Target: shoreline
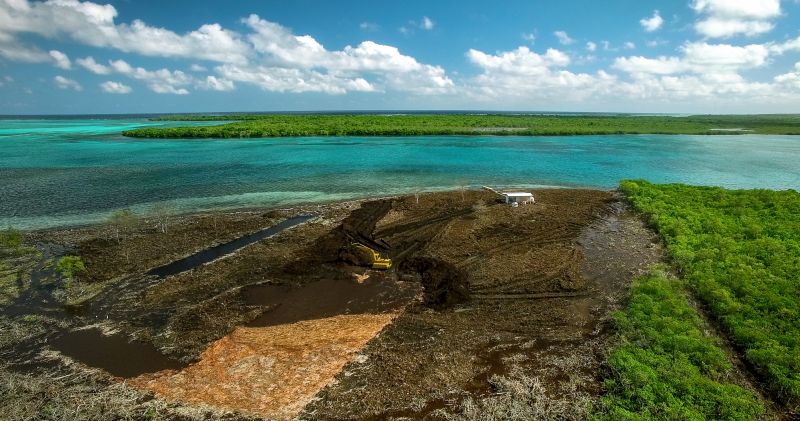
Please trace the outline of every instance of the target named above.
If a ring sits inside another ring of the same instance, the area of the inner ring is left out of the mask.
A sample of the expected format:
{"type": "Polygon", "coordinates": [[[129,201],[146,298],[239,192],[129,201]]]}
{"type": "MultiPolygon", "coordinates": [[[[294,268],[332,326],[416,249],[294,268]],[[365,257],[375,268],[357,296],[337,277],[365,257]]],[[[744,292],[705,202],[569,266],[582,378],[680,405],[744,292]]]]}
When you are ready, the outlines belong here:
{"type": "MultiPolygon", "coordinates": [[[[350,199],[319,201],[321,202],[303,202],[287,206],[272,206],[268,205],[256,206],[248,206],[199,210],[191,210],[184,212],[177,212],[169,215],[169,219],[178,219],[218,215],[229,215],[274,212],[311,212],[353,204],[359,204],[371,200],[394,199],[415,195],[413,191],[404,193],[368,196],[350,199]]],[[[97,228],[108,224],[108,217],[96,222],[89,222],[73,224],[55,225],[50,227],[29,229],[19,228],[19,230],[29,234],[44,234],[55,231],[74,230],[97,228]]],[[[606,191],[615,191],[619,187],[609,188],[604,188],[593,186],[528,185],[527,185],[502,187],[502,190],[524,189],[529,190],[541,190],[568,189],[606,191]]],[[[449,188],[427,190],[420,192],[420,195],[454,192],[459,190],[450,186],[449,188]]],[[[142,221],[147,221],[155,217],[147,213],[139,213],[134,211],[142,221]]],[[[483,188],[468,188],[464,191],[476,191],[483,190],[483,188]]],[[[124,209],[136,208],[144,205],[136,205],[124,209]]],[[[118,209],[105,212],[109,215],[118,209]]],[[[9,224],[11,228],[17,229],[15,225],[9,224]]],[[[80,217],[87,214],[79,214],[75,217],[80,217]]]]}

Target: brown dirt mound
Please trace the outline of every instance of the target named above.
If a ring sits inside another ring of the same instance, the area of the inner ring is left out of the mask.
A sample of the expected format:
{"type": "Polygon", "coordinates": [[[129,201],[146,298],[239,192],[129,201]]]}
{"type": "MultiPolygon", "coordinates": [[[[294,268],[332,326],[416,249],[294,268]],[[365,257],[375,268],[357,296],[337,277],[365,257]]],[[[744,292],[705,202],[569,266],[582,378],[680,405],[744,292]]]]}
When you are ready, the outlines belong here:
{"type": "Polygon", "coordinates": [[[462,303],[469,300],[469,284],[467,274],[452,264],[439,259],[427,257],[417,257],[403,262],[401,272],[410,272],[418,274],[421,278],[421,283],[423,287],[423,303],[427,306],[439,310],[451,307],[456,304],[462,303]]]}
{"type": "MultiPolygon", "coordinates": [[[[335,263],[342,260],[342,255],[351,243],[358,242],[366,245],[376,250],[385,252],[389,249],[386,244],[373,239],[373,232],[378,221],[386,215],[392,207],[392,200],[378,200],[370,202],[365,202],[357,209],[351,212],[336,228],[321,236],[310,246],[298,252],[294,259],[284,266],[284,273],[297,276],[310,274],[319,275],[320,265],[335,263]]],[[[348,276],[344,273],[340,274],[348,276]]]]}

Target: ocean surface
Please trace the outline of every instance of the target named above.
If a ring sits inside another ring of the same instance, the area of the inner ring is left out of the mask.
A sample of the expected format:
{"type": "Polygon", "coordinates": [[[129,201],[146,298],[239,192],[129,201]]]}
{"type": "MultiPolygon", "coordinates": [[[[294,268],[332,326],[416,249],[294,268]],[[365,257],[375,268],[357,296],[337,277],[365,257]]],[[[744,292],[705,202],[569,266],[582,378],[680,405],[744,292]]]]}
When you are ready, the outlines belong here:
{"type": "MultiPolygon", "coordinates": [[[[156,122],[134,119],[0,120],[0,226],[34,229],[104,221],[116,209],[127,208],[142,213],[163,202],[176,212],[268,206],[281,206],[406,193],[419,189],[428,191],[452,189],[463,183],[476,187],[486,185],[501,188],[536,188],[541,186],[615,188],[621,179],[642,178],[656,182],[678,182],[734,188],[800,189],[800,137],[755,135],[680,136],[666,135],[630,135],[550,137],[441,136],[395,137],[331,137],[209,140],[157,140],[131,139],[121,136],[122,130],[147,126],[187,125],[183,122],[156,122]]],[[[190,124],[220,124],[212,122],[190,124]]]]}

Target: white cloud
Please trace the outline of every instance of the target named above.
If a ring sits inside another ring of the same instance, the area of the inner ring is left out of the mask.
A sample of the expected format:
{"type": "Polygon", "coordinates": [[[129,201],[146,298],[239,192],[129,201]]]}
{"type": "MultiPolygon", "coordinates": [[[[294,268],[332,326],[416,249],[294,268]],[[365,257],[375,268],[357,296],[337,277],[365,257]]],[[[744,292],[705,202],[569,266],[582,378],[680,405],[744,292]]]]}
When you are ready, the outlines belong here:
{"type": "Polygon", "coordinates": [[[636,99],[656,99],[673,102],[693,99],[708,101],[721,101],[732,98],[761,101],[776,93],[772,84],[746,80],[740,73],[744,70],[762,67],[767,64],[770,51],[767,46],[759,44],[740,46],[725,44],[711,44],[704,42],[684,43],[681,48],[682,56],[649,58],[640,56],[620,57],[615,60],[613,67],[629,74],[632,80],[618,84],[618,88],[621,93],[636,99]]]}
{"type": "Polygon", "coordinates": [[[660,15],[658,10],[655,10],[652,17],[648,18],[642,18],[640,21],[641,26],[643,27],[646,32],[652,32],[656,31],[661,28],[664,22],[663,18],[660,15]]]}
{"type": "Polygon", "coordinates": [[[710,38],[728,38],[738,34],[743,34],[747,36],[754,36],[771,31],[774,27],[773,23],[765,21],[749,21],[730,19],[709,18],[697,23],[695,27],[698,32],[710,38]]]}
{"type": "Polygon", "coordinates": [[[597,44],[593,42],[590,41],[586,43],[586,50],[592,52],[596,51],[597,49],[597,44]]]}
{"type": "Polygon", "coordinates": [[[252,14],[242,21],[254,31],[247,38],[253,45],[256,51],[266,55],[278,65],[310,67],[317,65],[321,59],[326,59],[327,50],[311,36],[295,36],[286,28],[276,23],[261,19],[258,15],[252,14]]]}
{"type": "Polygon", "coordinates": [[[399,27],[398,30],[402,35],[409,36],[415,34],[417,29],[425,31],[429,31],[435,28],[435,22],[428,17],[424,16],[418,21],[414,20],[410,20],[405,24],[399,27]]]}
{"type": "Polygon", "coordinates": [[[781,11],[780,6],[780,0],[694,0],[691,6],[697,13],[705,13],[721,17],[763,20],[774,18],[780,15],[781,11]]]}
{"type": "Polygon", "coordinates": [[[542,55],[523,46],[514,50],[490,54],[472,49],[467,54],[468,60],[482,70],[482,73],[468,82],[467,92],[472,98],[482,101],[539,101],[578,102],[595,95],[606,94],[617,78],[603,71],[593,74],[572,72],[564,69],[571,61],[566,53],[553,49],[548,50],[542,55]]]}
{"type": "Polygon", "coordinates": [[[61,89],[69,89],[82,92],[83,88],[77,81],[58,75],[54,77],[54,81],[57,87],[61,89]]]}
{"type": "Polygon", "coordinates": [[[772,20],[781,15],[780,0],[694,0],[691,6],[697,13],[704,17],[695,24],[695,30],[702,35],[711,38],[728,38],[736,35],[755,36],[771,31],[775,26],[772,20]]]}
{"type": "Polygon", "coordinates": [[[33,33],[47,38],[56,39],[68,38],[89,46],[113,48],[118,50],[152,56],[203,59],[212,61],[241,63],[247,60],[249,49],[236,33],[222,28],[217,24],[206,24],[193,31],[181,34],[162,28],[150,26],[139,20],[129,23],[116,23],[117,11],[111,4],[102,5],[88,1],[81,2],[76,0],[51,0],[40,2],[30,2],[26,0],[0,1],[0,31],[7,36],[22,33],[33,33]]]}
{"type": "Polygon", "coordinates": [[[151,91],[158,93],[165,94],[187,95],[189,91],[181,86],[188,86],[194,81],[192,77],[179,70],[171,71],[167,69],[162,69],[151,71],[145,69],[141,67],[134,67],[123,60],[110,61],[110,68],[117,73],[145,82],[151,91]]]}
{"type": "Polygon", "coordinates": [[[477,65],[485,70],[494,71],[498,71],[504,73],[511,73],[533,75],[544,73],[554,67],[562,67],[570,64],[570,59],[568,55],[556,49],[548,49],[545,54],[538,54],[532,51],[528,47],[522,46],[515,50],[497,53],[496,55],[488,54],[478,50],[470,49],[467,53],[467,57],[472,63],[477,65]]]}
{"type": "Polygon", "coordinates": [[[703,42],[698,42],[694,43],[687,43],[681,48],[685,55],[686,61],[693,65],[697,71],[703,71],[710,67],[718,69],[722,68],[732,70],[737,70],[743,68],[751,68],[760,67],[766,64],[769,53],[768,47],[758,44],[753,44],[745,46],[736,46],[725,44],[710,44],[703,42]]]}
{"type": "Polygon", "coordinates": [[[672,103],[684,101],[702,101],[723,104],[733,98],[740,100],[762,100],[772,95],[773,89],[769,84],[746,81],[742,76],[734,73],[723,73],[719,74],[689,75],[664,76],[642,75],[630,82],[623,82],[616,86],[620,94],[632,99],[645,100],[657,100],[672,103]]]}
{"type": "Polygon", "coordinates": [[[53,60],[55,66],[65,70],[69,70],[72,66],[69,57],[65,54],[57,50],[52,50],[48,52],[50,56],[53,60]]]}
{"type": "Polygon", "coordinates": [[[687,65],[680,59],[676,57],[660,57],[655,59],[638,56],[632,57],[620,57],[615,60],[613,67],[628,73],[637,74],[650,74],[665,75],[679,73],[687,70],[687,65]]]}
{"type": "MultiPolygon", "coordinates": [[[[34,47],[26,45],[18,41],[11,35],[3,32],[2,26],[0,24],[0,57],[12,61],[32,63],[43,63],[53,60],[49,54],[34,47]]],[[[3,3],[0,3],[1,8],[3,3]]],[[[3,9],[0,9],[1,14],[3,9]]]]}
{"type": "Polygon", "coordinates": [[[407,72],[420,70],[425,66],[412,57],[401,54],[396,47],[385,45],[375,43],[371,41],[364,41],[356,47],[347,46],[341,51],[332,52],[328,57],[329,61],[327,67],[337,70],[366,71],[374,71],[379,70],[386,71],[407,72]]]}
{"type": "Polygon", "coordinates": [[[233,81],[222,78],[218,78],[210,75],[205,78],[207,79],[198,82],[197,84],[198,88],[206,90],[221,91],[231,91],[235,89],[235,86],[233,81]]]}
{"type": "Polygon", "coordinates": [[[205,72],[209,70],[204,66],[195,63],[190,65],[190,71],[195,72],[205,72]]]}
{"type": "Polygon", "coordinates": [[[800,52],[800,37],[793,39],[789,40],[782,43],[774,44],[774,43],[769,45],[770,52],[774,53],[779,55],[789,51],[800,52]]]}
{"type": "Polygon", "coordinates": [[[631,74],[648,74],[665,75],[682,73],[715,74],[736,72],[740,70],[765,66],[769,55],[769,49],[763,45],[755,44],[744,46],[735,46],[727,44],[710,44],[703,42],[695,43],[687,43],[682,46],[683,57],[670,57],[646,58],[641,56],[627,57],[620,57],[615,60],[613,67],[631,74]]]}
{"type": "Polygon", "coordinates": [[[635,49],[636,47],[635,43],[628,41],[623,44],[623,48],[626,49],[635,49]]]}
{"type": "Polygon", "coordinates": [[[306,92],[313,91],[333,93],[342,93],[348,91],[382,91],[386,88],[417,93],[442,93],[454,85],[441,67],[419,63],[415,58],[402,54],[396,47],[365,41],[354,47],[348,46],[338,51],[330,51],[309,35],[298,36],[279,24],[264,20],[256,15],[251,15],[243,21],[254,31],[247,37],[258,53],[262,54],[265,65],[249,66],[221,66],[226,72],[221,74],[231,80],[255,83],[267,90],[306,92]],[[293,79],[298,85],[296,90],[286,85],[293,79]],[[367,80],[367,76],[376,78],[377,86],[367,80]],[[245,75],[250,70],[252,78],[245,75]]]}
{"type": "MultiPolygon", "coordinates": [[[[254,15],[242,19],[249,31],[241,33],[228,30],[215,23],[203,25],[195,30],[180,34],[168,29],[152,26],[140,20],[117,22],[118,13],[115,6],[88,1],[64,0],[31,1],[27,0],[2,0],[0,4],[0,58],[16,61],[35,62],[53,62],[64,69],[71,65],[69,58],[57,52],[49,53],[23,44],[20,37],[28,33],[55,40],[69,40],[93,47],[110,48],[123,52],[151,56],[211,61],[230,66],[218,68],[237,69],[237,75],[252,69],[257,85],[266,88],[269,84],[260,76],[273,75],[276,89],[291,91],[313,91],[337,93],[342,90],[367,91],[395,90],[416,93],[442,93],[455,86],[441,67],[420,63],[413,57],[401,54],[397,48],[368,41],[336,51],[328,50],[310,35],[295,35],[287,28],[254,15]],[[295,82],[296,88],[288,87],[295,82]]],[[[99,64],[92,56],[74,61],[77,65],[93,73],[103,75],[119,73],[145,82],[151,90],[161,93],[187,94],[190,85],[227,89],[228,83],[208,83],[208,79],[195,79],[178,71],[161,70],[151,71],[139,68],[99,64]]],[[[412,27],[430,31],[436,24],[428,17],[424,17],[412,27]]],[[[234,81],[218,73],[217,80],[234,81]]],[[[200,67],[194,66],[191,71],[204,72],[200,67]]]]}
{"type": "Polygon", "coordinates": [[[101,89],[106,93],[119,94],[127,94],[132,91],[131,87],[118,82],[112,81],[107,81],[100,84],[101,89]]]}
{"type": "Polygon", "coordinates": [[[646,41],[645,45],[649,47],[653,48],[669,44],[669,41],[662,39],[656,39],[654,40],[650,40],[646,41]]]}
{"type": "Polygon", "coordinates": [[[420,24],[420,27],[425,30],[431,30],[433,29],[435,24],[434,23],[429,17],[425,16],[424,16],[420,24]]]}
{"type": "Polygon", "coordinates": [[[522,39],[531,44],[535,43],[536,37],[537,36],[533,33],[522,33],[521,35],[522,39]]]}
{"type": "Polygon", "coordinates": [[[293,68],[269,67],[264,66],[248,67],[242,67],[231,64],[225,64],[217,68],[218,73],[228,80],[254,84],[267,91],[300,93],[307,92],[321,92],[331,94],[343,94],[351,91],[362,92],[370,92],[376,90],[369,82],[362,78],[348,78],[337,75],[324,74],[313,70],[305,70],[293,68]]]}
{"type": "MultiPolygon", "coordinates": [[[[618,76],[601,70],[594,73],[578,73],[568,68],[571,63],[567,54],[557,50],[539,53],[524,47],[492,54],[470,49],[468,59],[482,71],[478,76],[464,81],[461,90],[472,100],[505,107],[534,108],[538,106],[561,107],[588,109],[589,104],[634,104],[641,109],[675,109],[676,103],[682,109],[701,109],[712,106],[714,110],[775,103],[772,97],[789,104],[800,95],[800,63],[796,67],[796,71],[777,76],[772,83],[749,80],[741,74],[744,70],[767,67],[772,45],[755,44],[743,46],[696,42],[684,44],[680,49],[681,54],[674,57],[618,57],[612,68],[624,72],[618,76]],[[778,86],[785,86],[788,93],[781,93],[778,86]]],[[[794,45],[792,40],[779,45],[783,49],[794,45]]]]}
{"type": "Polygon", "coordinates": [[[774,78],[774,81],[779,84],[789,88],[800,92],[800,61],[794,65],[794,71],[779,75],[774,78]]]}
{"type": "Polygon", "coordinates": [[[372,22],[361,22],[358,27],[362,30],[370,32],[375,32],[379,30],[380,30],[380,25],[377,24],[372,22]]]}
{"type": "Polygon", "coordinates": [[[111,69],[107,66],[97,63],[93,57],[90,56],[85,58],[75,60],[76,64],[95,74],[102,75],[107,75],[111,73],[111,69]]]}
{"type": "Polygon", "coordinates": [[[554,34],[557,38],[560,44],[565,45],[570,45],[572,44],[576,41],[570,37],[569,36],[565,31],[561,30],[557,31],[555,31],[554,34]]]}

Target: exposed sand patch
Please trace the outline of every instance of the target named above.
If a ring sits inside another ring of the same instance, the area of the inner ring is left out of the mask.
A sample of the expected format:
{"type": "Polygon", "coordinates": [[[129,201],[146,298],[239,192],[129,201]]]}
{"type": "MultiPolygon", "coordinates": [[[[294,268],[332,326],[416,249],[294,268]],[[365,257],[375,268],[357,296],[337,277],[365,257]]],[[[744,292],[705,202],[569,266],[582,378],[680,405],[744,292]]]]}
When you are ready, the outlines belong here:
{"type": "Polygon", "coordinates": [[[229,335],[211,344],[203,353],[199,362],[179,371],[164,371],[135,378],[129,381],[133,386],[150,390],[164,398],[189,403],[207,404],[221,408],[244,411],[280,420],[293,418],[314,396],[319,390],[328,385],[347,363],[354,359],[358,351],[396,317],[397,313],[376,314],[340,315],[333,317],[268,327],[239,327],[229,335]]]}

